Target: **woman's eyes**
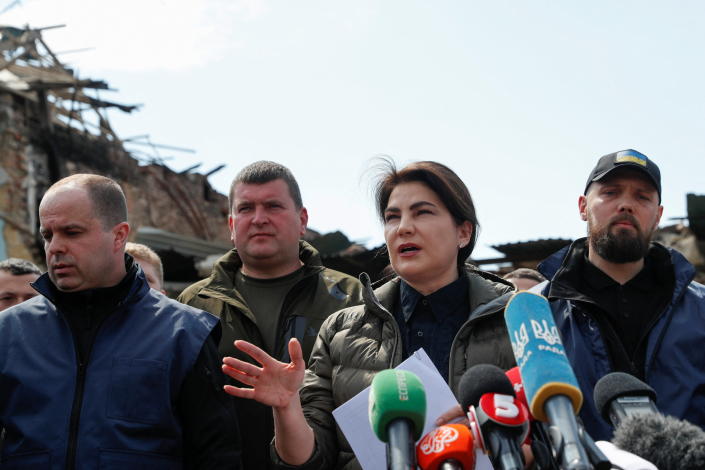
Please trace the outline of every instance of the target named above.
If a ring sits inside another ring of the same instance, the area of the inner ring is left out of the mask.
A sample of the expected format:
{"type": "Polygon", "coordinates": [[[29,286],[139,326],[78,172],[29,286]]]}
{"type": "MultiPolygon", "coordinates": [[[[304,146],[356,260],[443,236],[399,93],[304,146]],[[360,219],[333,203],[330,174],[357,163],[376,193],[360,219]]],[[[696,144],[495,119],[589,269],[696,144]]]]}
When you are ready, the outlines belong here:
{"type": "MultiPolygon", "coordinates": [[[[386,215],[385,216],[384,220],[385,222],[389,222],[392,220],[401,218],[400,214],[395,213],[391,213],[386,215]]],[[[415,211],[414,210],[414,215],[417,216],[427,214],[433,214],[433,211],[429,209],[419,209],[415,211]]]]}

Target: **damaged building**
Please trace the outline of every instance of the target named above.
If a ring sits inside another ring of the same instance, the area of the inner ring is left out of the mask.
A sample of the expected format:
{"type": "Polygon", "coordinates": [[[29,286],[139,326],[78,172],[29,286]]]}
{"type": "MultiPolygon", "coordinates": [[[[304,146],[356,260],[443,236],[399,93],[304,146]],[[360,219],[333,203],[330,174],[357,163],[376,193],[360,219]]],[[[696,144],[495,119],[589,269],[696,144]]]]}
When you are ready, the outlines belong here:
{"type": "Polygon", "coordinates": [[[43,266],[43,251],[38,231],[37,208],[42,194],[54,182],[71,174],[82,172],[106,175],[121,183],[127,198],[133,241],[147,244],[162,255],[169,282],[191,282],[198,278],[194,261],[212,254],[222,254],[231,247],[227,226],[228,198],[214,190],[207,178],[213,171],[203,174],[186,171],[178,173],[169,169],[157,155],[126,150],[126,144],[144,143],[151,147],[147,139],[126,141],[120,139],[110,125],[106,111],[113,108],[129,114],[139,107],[101,99],[100,92],[110,89],[104,81],[78,78],[72,69],[61,63],[42,38],[41,29],[0,27],[0,259],[13,256],[32,260],[43,266]]]}

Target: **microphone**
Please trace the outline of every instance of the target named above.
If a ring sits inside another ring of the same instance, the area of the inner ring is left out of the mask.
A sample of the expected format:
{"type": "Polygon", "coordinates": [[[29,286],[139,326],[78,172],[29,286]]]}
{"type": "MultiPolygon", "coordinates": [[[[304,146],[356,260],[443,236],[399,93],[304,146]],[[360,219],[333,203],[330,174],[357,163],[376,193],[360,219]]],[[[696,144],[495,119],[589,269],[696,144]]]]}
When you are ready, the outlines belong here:
{"type": "Polygon", "coordinates": [[[575,415],[582,405],[582,394],[573,371],[567,359],[547,298],[531,292],[523,291],[514,294],[505,308],[505,321],[517,364],[519,368],[530,412],[537,420],[550,423],[549,431],[554,451],[564,470],[588,470],[592,468],[579,434],[577,421],[575,415]]]}
{"type": "Polygon", "coordinates": [[[369,398],[369,418],[372,429],[378,438],[387,445],[387,468],[391,470],[416,470],[416,462],[414,444],[421,436],[424,426],[426,410],[426,399],[424,387],[419,378],[411,372],[402,370],[388,369],[376,374],[372,382],[369,398]]]}
{"type": "MultiPolygon", "coordinates": [[[[543,423],[535,420],[533,416],[529,415],[530,427],[530,433],[525,444],[530,444],[537,468],[540,469],[555,470],[558,468],[554,459],[554,454],[550,437],[543,423]]],[[[595,470],[611,470],[612,465],[609,459],[592,438],[585,430],[581,423],[578,421],[578,433],[580,440],[586,451],[589,460],[595,470]]],[[[518,367],[514,367],[506,372],[506,374],[513,386],[518,400],[528,408],[523,385],[518,367]]]]}
{"type": "Polygon", "coordinates": [[[467,426],[460,424],[448,424],[436,428],[423,437],[416,447],[416,454],[419,467],[423,470],[473,470],[475,466],[474,441],[470,430],[467,426]]]}
{"type": "Polygon", "coordinates": [[[686,421],[657,413],[655,414],[634,414],[623,419],[615,430],[613,442],[618,448],[636,455],[652,463],[660,470],[700,470],[705,469],[705,433],[701,428],[686,421]]]}
{"type": "Polygon", "coordinates": [[[690,423],[658,412],[655,403],[657,397],[655,392],[651,387],[635,377],[621,372],[606,374],[595,384],[594,397],[596,407],[615,427],[613,442],[617,447],[649,461],[661,470],[677,469],[692,470],[705,468],[705,433],[701,428],[690,423]]]}
{"type": "Polygon", "coordinates": [[[520,448],[528,433],[528,410],[516,400],[512,386],[502,370],[495,366],[487,364],[473,366],[467,370],[461,378],[458,387],[461,406],[468,411],[470,426],[478,446],[484,451],[489,452],[493,467],[505,470],[523,470],[523,457],[520,448]]]}
{"type": "Polygon", "coordinates": [[[619,426],[620,422],[629,416],[659,413],[655,403],[657,396],[655,391],[648,385],[630,374],[619,372],[614,372],[604,376],[596,383],[593,394],[595,405],[605,419],[611,422],[614,427],[619,426]]]}

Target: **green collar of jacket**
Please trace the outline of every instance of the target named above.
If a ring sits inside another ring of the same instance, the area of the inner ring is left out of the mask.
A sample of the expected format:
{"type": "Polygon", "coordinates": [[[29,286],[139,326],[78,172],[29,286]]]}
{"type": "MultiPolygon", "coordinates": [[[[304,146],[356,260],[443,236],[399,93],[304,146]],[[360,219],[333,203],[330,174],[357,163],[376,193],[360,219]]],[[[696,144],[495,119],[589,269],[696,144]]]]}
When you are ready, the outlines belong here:
{"type": "MultiPolygon", "coordinates": [[[[236,288],[235,283],[235,274],[242,266],[242,261],[238,254],[236,249],[233,248],[222,257],[216,261],[213,271],[203,287],[198,292],[233,306],[243,311],[249,311],[243,298],[236,288]]],[[[315,248],[305,241],[299,241],[299,258],[304,264],[304,270],[303,279],[317,274],[324,269],[319,252],[315,248]]]]}

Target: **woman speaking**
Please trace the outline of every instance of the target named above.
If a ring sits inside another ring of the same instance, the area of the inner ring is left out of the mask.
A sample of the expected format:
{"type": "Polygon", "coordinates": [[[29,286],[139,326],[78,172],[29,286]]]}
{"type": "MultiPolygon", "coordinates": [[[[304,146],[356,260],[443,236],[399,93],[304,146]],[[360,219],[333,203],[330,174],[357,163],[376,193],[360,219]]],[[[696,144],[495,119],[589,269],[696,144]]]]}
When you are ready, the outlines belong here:
{"type": "Polygon", "coordinates": [[[364,285],[363,304],[334,313],[322,325],[306,370],[299,343],[294,339],[288,344],[291,363],[281,363],[247,342],[235,341],[236,347],[251,356],[260,366],[229,357],[224,358],[223,372],[251,388],[226,386],[226,392],[234,396],[254,399],[273,408],[275,428],[273,460],[282,468],[323,469],[356,469],[360,467],[343,435],[336,426],[332,411],[368,386],[378,371],[395,367],[420,347],[424,348],[453,391],[457,394],[458,381],[466,369],[476,364],[490,363],[505,369],[514,367],[514,359],[503,318],[503,309],[513,289],[510,284],[495,276],[478,270],[465,263],[474,248],[479,226],[469,190],[454,172],[440,163],[425,161],[411,164],[398,171],[390,161],[385,163],[375,186],[376,208],[384,227],[384,235],[392,267],[398,276],[373,291],[368,276],[361,276],[364,285]]]}

